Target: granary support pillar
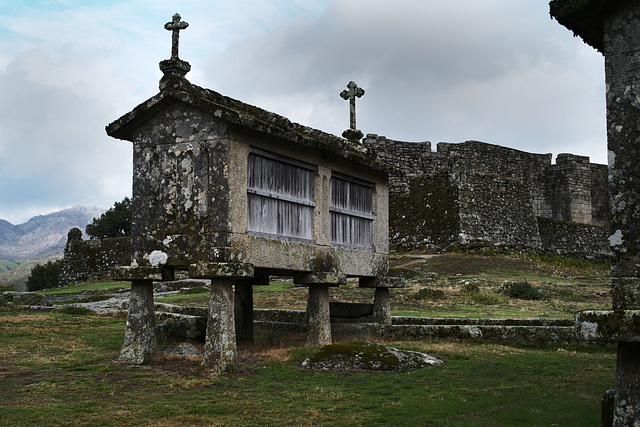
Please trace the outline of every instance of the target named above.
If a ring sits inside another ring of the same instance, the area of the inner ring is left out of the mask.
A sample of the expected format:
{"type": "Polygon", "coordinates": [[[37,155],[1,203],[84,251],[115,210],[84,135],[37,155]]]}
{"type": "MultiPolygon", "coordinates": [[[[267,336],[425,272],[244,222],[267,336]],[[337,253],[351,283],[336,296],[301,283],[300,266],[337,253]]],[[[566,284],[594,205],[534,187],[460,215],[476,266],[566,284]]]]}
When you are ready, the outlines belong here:
{"type": "Polygon", "coordinates": [[[390,306],[390,294],[388,288],[382,288],[380,287],[375,289],[374,300],[374,306],[373,319],[375,323],[384,324],[392,324],[390,306]]]}
{"type": "Polygon", "coordinates": [[[253,289],[252,284],[243,282],[235,284],[234,314],[235,318],[235,326],[237,343],[253,343],[253,289]]]}
{"type": "Polygon", "coordinates": [[[265,286],[269,284],[269,275],[257,275],[251,280],[243,280],[235,281],[234,286],[235,290],[234,307],[235,321],[236,339],[238,344],[245,343],[249,344],[254,342],[253,315],[253,286],[265,286]]]}
{"type": "Polygon", "coordinates": [[[383,276],[384,277],[366,278],[359,278],[359,286],[365,288],[375,288],[374,301],[374,313],[373,311],[374,322],[381,324],[391,324],[392,322],[390,307],[390,295],[389,288],[403,288],[405,284],[404,278],[383,276]]]}
{"type": "Polygon", "coordinates": [[[342,284],[346,284],[346,275],[335,273],[310,273],[294,277],[294,282],[299,285],[308,286],[309,290],[306,312],[307,326],[307,335],[306,346],[322,346],[332,344],[329,300],[329,293],[328,291],[330,286],[338,286],[342,284]]]}
{"type": "Polygon", "coordinates": [[[325,284],[310,284],[309,289],[308,298],[306,312],[307,310],[307,335],[306,346],[323,346],[332,343],[329,302],[329,293],[328,291],[329,285],[325,284]]]}
{"type": "Polygon", "coordinates": [[[132,281],[124,341],[119,358],[123,362],[133,364],[148,364],[156,348],[155,323],[153,293],[153,280],[163,280],[163,271],[160,267],[146,266],[125,266],[112,269],[110,275],[113,280],[132,281]]]}
{"type": "Polygon", "coordinates": [[[125,336],[119,359],[123,362],[134,364],[145,364],[149,362],[156,349],[155,324],[153,293],[153,280],[133,280],[131,288],[130,300],[128,309],[125,336]]]}
{"type": "Polygon", "coordinates": [[[572,30],[603,53],[605,58],[606,99],[607,107],[607,137],[609,168],[609,190],[611,214],[610,229],[610,243],[613,254],[612,263],[612,289],[613,309],[584,311],[576,314],[576,325],[579,336],[591,340],[618,342],[618,348],[615,391],[606,392],[603,400],[602,421],[604,425],[627,426],[640,426],[640,2],[633,0],[611,2],[600,0],[573,2],[566,0],[552,0],[551,13],[558,21],[572,30]]]}
{"type": "Polygon", "coordinates": [[[237,350],[235,333],[233,279],[215,278],[211,280],[211,289],[207,322],[204,354],[202,362],[202,365],[218,372],[224,372],[230,370],[237,362],[237,350]]]}
{"type": "Polygon", "coordinates": [[[245,279],[253,277],[254,273],[253,266],[249,264],[216,262],[202,262],[190,266],[189,273],[191,278],[206,278],[211,279],[211,289],[207,322],[204,355],[202,365],[219,373],[231,370],[237,362],[237,353],[233,283],[234,279],[245,279]]]}
{"type": "MultiPolygon", "coordinates": [[[[607,126],[609,169],[609,187],[611,207],[611,234],[610,241],[614,255],[612,266],[613,310],[625,310],[624,321],[620,326],[624,328],[634,327],[628,322],[635,320],[636,326],[640,316],[630,316],[630,310],[640,310],[640,16],[640,2],[629,1],[604,19],[604,44],[607,110],[607,126]]],[[[619,341],[617,362],[613,420],[614,425],[640,425],[640,330],[635,335],[619,341]]]]}

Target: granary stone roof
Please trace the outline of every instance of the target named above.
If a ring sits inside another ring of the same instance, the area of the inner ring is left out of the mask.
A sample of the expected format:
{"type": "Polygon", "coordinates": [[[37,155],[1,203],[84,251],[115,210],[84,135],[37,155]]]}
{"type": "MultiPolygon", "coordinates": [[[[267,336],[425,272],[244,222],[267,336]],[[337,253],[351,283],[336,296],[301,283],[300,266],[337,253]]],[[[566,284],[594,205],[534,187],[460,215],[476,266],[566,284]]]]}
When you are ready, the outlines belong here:
{"type": "Polygon", "coordinates": [[[161,82],[161,90],[158,94],[137,106],[133,110],[106,126],[107,135],[132,142],[134,129],[165,108],[175,103],[182,102],[226,121],[248,129],[276,137],[292,143],[321,150],[387,173],[402,174],[397,168],[376,160],[373,151],[364,146],[322,131],[292,122],[287,118],[260,108],[192,84],[185,77],[173,77],[170,82],[161,82]]]}
{"type": "Polygon", "coordinates": [[[631,0],[551,0],[549,4],[551,17],[555,19],[561,24],[573,32],[575,36],[581,37],[585,43],[595,48],[602,53],[604,49],[604,16],[612,10],[631,0]]]}

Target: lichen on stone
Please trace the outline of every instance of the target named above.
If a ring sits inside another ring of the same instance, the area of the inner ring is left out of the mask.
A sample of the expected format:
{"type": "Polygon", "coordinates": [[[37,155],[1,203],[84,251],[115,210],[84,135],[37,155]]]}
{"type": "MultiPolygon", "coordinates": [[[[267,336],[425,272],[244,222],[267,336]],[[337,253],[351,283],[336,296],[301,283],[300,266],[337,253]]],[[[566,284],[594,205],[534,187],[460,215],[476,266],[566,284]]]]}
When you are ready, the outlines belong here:
{"type": "Polygon", "coordinates": [[[343,370],[366,371],[399,371],[404,372],[416,370],[431,366],[438,366],[444,363],[441,359],[419,352],[403,350],[366,341],[358,341],[354,342],[338,343],[325,346],[302,363],[302,368],[316,370],[343,370]]]}

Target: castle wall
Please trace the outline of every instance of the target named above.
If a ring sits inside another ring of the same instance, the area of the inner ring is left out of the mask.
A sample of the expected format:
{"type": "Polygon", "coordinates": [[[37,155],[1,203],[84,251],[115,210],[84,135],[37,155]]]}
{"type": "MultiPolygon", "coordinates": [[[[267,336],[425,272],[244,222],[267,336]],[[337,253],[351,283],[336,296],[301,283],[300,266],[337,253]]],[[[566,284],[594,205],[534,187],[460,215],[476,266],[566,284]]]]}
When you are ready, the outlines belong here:
{"type": "Polygon", "coordinates": [[[608,242],[609,230],[607,226],[578,224],[580,223],[562,221],[546,218],[538,217],[538,227],[540,234],[541,244],[545,251],[560,255],[582,258],[597,259],[603,259],[610,256],[610,250],[608,242]]]}
{"type": "Polygon", "coordinates": [[[92,280],[100,279],[108,277],[109,273],[112,268],[130,263],[132,250],[131,241],[131,237],[120,237],[98,240],[69,240],[65,249],[60,281],[61,286],[92,280]]]}
{"type": "Polygon", "coordinates": [[[378,159],[405,171],[404,176],[390,176],[390,244],[410,249],[419,247],[444,248],[456,244],[471,246],[494,245],[541,250],[581,256],[606,256],[609,252],[608,241],[596,226],[605,226],[609,220],[609,202],[607,186],[607,166],[590,163],[588,157],[561,153],[552,165],[552,154],[536,154],[476,141],[460,143],[437,143],[437,151],[431,151],[431,142],[416,143],[395,141],[374,135],[367,135],[363,143],[374,150],[378,159]],[[540,220],[535,218],[546,218],[557,222],[546,221],[540,230],[540,220]]]}
{"type": "Polygon", "coordinates": [[[459,211],[460,231],[458,242],[466,246],[496,246],[532,250],[540,249],[540,237],[533,205],[527,185],[521,180],[494,174],[469,171],[461,174],[458,183],[458,191],[460,195],[459,211]]]}

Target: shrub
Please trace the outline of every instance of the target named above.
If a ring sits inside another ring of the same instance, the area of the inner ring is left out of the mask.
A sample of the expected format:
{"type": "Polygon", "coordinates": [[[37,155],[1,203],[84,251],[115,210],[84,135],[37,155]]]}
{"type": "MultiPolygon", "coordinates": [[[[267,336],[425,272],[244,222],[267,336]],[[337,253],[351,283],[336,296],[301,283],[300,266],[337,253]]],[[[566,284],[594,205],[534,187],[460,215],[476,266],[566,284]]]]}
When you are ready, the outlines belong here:
{"type": "Polygon", "coordinates": [[[470,300],[476,303],[486,305],[496,305],[505,302],[505,297],[495,292],[478,291],[480,292],[469,294],[468,297],[470,300]]]}
{"type": "Polygon", "coordinates": [[[441,299],[445,297],[444,291],[440,290],[436,290],[424,287],[417,291],[414,296],[414,299],[423,300],[436,300],[441,299]]]}
{"type": "Polygon", "coordinates": [[[538,300],[542,299],[542,295],[538,289],[535,288],[525,280],[520,282],[507,282],[502,286],[501,291],[507,295],[512,298],[526,300],[538,300]]]}
{"type": "Polygon", "coordinates": [[[462,285],[461,290],[463,294],[468,295],[476,294],[480,293],[480,287],[477,283],[471,282],[464,282],[462,285]]]}
{"type": "Polygon", "coordinates": [[[63,260],[62,259],[55,261],[49,261],[44,264],[37,265],[32,268],[31,273],[27,280],[26,285],[28,291],[35,291],[59,286],[60,280],[60,276],[63,260]]]}

